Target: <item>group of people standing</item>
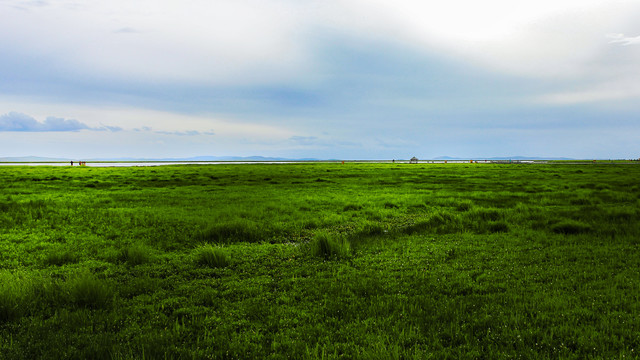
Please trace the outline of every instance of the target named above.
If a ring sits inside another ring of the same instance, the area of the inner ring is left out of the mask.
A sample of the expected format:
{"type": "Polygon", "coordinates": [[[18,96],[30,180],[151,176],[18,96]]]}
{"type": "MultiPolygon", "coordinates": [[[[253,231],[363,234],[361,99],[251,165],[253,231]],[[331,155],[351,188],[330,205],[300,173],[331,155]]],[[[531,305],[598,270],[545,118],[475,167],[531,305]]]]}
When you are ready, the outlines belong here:
{"type": "MultiPolygon", "coordinates": [[[[86,166],[86,161],[78,161],[77,164],[78,162],[78,166],[86,166]]],[[[71,163],[71,166],[74,166],[74,161],[69,162],[71,163]]]]}

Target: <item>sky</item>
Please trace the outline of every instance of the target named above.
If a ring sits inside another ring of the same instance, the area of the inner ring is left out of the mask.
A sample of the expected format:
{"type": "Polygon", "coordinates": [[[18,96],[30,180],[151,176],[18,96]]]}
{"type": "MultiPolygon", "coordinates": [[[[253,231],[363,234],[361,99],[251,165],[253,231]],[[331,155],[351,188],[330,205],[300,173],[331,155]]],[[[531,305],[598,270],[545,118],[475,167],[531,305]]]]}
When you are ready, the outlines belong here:
{"type": "Polygon", "coordinates": [[[0,0],[0,157],[35,156],[83,159],[96,158],[180,158],[196,156],[257,156],[329,159],[427,159],[442,156],[473,158],[513,156],[589,158],[640,158],[640,2],[636,0],[450,0],[446,1],[382,0],[130,0],[0,0]]]}

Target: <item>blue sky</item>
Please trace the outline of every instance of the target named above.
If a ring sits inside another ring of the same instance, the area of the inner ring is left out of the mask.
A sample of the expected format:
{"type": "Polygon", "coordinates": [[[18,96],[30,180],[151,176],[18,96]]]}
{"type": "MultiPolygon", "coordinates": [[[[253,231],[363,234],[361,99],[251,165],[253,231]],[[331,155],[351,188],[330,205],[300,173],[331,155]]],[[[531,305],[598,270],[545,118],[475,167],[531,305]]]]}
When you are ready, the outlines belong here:
{"type": "Polygon", "coordinates": [[[134,157],[245,156],[249,155],[354,159],[431,158],[444,155],[462,157],[526,156],[590,158],[639,158],[640,131],[640,2],[619,0],[540,0],[535,2],[519,0],[450,0],[445,3],[405,0],[352,0],[318,1],[271,0],[109,1],[42,0],[30,1],[0,0],[0,156],[38,156],[75,158],[134,157]]]}

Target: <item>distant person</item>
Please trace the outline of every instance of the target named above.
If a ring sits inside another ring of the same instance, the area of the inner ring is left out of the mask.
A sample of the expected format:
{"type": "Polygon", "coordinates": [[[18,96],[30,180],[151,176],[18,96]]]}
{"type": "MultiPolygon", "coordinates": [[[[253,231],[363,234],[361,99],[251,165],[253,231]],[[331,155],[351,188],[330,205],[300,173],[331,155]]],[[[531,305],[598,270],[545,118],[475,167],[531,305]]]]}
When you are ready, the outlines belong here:
{"type": "Polygon", "coordinates": [[[72,167],[74,163],[73,161],[70,162],[71,164],[72,167]]]}

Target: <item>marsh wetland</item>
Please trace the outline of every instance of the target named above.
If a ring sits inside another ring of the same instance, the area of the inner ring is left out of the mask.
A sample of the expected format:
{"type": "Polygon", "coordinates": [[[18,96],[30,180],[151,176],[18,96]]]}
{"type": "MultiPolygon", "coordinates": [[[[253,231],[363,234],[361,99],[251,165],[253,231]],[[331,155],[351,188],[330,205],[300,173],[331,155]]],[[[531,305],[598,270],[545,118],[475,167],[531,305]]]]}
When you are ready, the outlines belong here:
{"type": "Polygon", "coordinates": [[[0,358],[5,359],[333,359],[417,359],[508,358],[541,359],[637,358],[640,347],[640,168],[638,164],[359,164],[304,164],[192,165],[117,168],[12,166],[0,168],[0,358]]]}

